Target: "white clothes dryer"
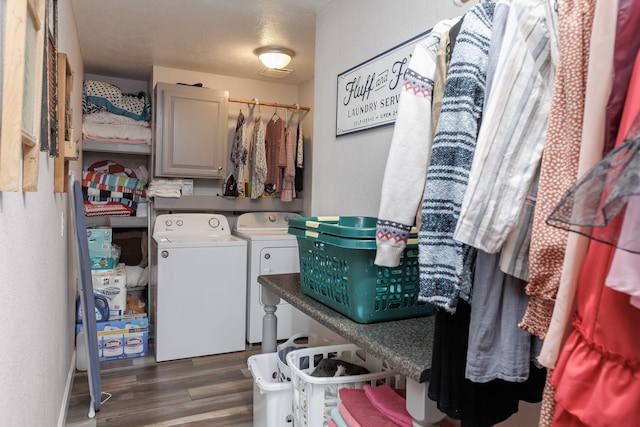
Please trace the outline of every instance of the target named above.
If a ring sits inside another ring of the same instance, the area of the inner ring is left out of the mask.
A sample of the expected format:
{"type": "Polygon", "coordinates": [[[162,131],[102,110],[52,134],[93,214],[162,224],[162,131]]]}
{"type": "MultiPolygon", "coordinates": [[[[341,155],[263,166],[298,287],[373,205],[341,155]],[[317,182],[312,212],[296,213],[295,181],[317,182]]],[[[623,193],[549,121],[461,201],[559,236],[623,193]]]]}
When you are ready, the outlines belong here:
{"type": "MultiPolygon", "coordinates": [[[[258,275],[296,273],[300,271],[297,239],[294,235],[288,234],[288,219],[301,215],[295,213],[281,212],[253,212],[243,214],[238,217],[233,234],[247,241],[247,273],[246,340],[251,344],[262,342],[262,322],[265,314],[263,305],[261,301],[262,287],[257,280],[258,275]]],[[[311,318],[282,300],[275,311],[278,320],[277,333],[277,340],[287,339],[294,334],[308,332],[311,318]]]]}
{"type": "Polygon", "coordinates": [[[155,295],[152,295],[152,305],[155,309],[155,357],[157,362],[245,350],[246,295],[247,241],[231,235],[227,217],[217,214],[186,213],[159,215],[155,220],[153,238],[157,248],[157,282],[155,295]]]}

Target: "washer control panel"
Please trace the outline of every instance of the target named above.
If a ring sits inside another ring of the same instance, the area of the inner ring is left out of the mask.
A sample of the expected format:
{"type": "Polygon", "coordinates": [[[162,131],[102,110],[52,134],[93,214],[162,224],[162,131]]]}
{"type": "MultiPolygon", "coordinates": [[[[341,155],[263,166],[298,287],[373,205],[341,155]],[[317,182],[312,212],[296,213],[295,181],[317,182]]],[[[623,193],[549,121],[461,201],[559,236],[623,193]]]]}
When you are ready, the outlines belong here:
{"type": "Polygon", "coordinates": [[[208,235],[230,235],[230,228],[227,218],[223,215],[219,214],[197,213],[189,213],[185,214],[166,214],[160,215],[156,218],[153,231],[153,236],[175,236],[208,235]]]}

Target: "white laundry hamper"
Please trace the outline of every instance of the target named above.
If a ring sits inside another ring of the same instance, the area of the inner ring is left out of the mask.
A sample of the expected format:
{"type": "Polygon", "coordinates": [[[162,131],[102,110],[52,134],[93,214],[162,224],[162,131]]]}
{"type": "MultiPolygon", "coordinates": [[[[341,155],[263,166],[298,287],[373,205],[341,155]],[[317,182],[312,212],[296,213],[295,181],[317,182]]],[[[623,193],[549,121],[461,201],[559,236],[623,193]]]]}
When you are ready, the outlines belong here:
{"type": "Polygon", "coordinates": [[[388,363],[373,356],[353,344],[342,344],[338,345],[321,346],[295,350],[287,354],[287,364],[291,371],[292,399],[294,426],[299,427],[326,427],[332,409],[340,404],[339,388],[363,388],[366,383],[372,387],[385,384],[393,388],[406,389],[406,377],[390,367],[388,363]],[[319,377],[311,375],[321,360],[335,358],[366,368],[371,373],[358,375],[329,377],[319,377]]]}
{"type": "Polygon", "coordinates": [[[279,427],[293,426],[292,387],[292,382],[282,382],[279,380],[278,359],[278,353],[274,352],[250,356],[248,360],[248,367],[252,374],[254,380],[253,393],[253,427],[279,427]]]}
{"type": "Polygon", "coordinates": [[[316,346],[334,344],[334,343],[326,339],[320,340],[316,334],[312,333],[300,333],[292,335],[287,341],[277,345],[276,349],[278,356],[277,360],[278,376],[278,380],[282,382],[291,382],[291,373],[290,369],[287,365],[286,356],[289,352],[316,346]]]}

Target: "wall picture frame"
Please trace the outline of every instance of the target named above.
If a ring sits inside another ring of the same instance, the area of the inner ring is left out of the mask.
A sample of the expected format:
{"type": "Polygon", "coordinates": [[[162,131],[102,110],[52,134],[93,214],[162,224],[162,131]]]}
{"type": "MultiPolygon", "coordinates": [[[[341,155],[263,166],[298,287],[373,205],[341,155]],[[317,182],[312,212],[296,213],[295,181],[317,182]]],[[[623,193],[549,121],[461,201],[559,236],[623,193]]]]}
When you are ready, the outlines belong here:
{"type": "Polygon", "coordinates": [[[337,80],[336,137],[393,124],[396,117],[400,92],[407,67],[416,44],[425,38],[431,31],[430,29],[373,57],[339,74],[337,80]]]}
{"type": "Polygon", "coordinates": [[[0,27],[0,62],[1,66],[0,113],[0,191],[37,191],[38,177],[38,156],[41,139],[41,107],[43,70],[42,66],[44,43],[45,0],[3,0],[0,27]]]}
{"type": "Polygon", "coordinates": [[[57,109],[58,101],[58,71],[57,59],[58,47],[58,38],[57,34],[58,18],[57,10],[58,4],[58,0],[46,0],[46,6],[45,23],[46,31],[44,32],[45,42],[45,49],[43,63],[42,104],[41,127],[41,151],[48,151],[51,157],[57,157],[59,154],[58,139],[58,113],[57,109]]]}

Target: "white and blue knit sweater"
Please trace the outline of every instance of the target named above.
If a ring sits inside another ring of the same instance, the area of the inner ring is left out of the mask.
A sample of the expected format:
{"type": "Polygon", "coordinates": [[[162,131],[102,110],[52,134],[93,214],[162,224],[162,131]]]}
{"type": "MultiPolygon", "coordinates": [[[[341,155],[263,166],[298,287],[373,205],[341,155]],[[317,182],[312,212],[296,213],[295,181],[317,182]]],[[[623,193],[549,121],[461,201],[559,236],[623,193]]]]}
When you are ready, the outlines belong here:
{"type": "Polygon", "coordinates": [[[399,265],[402,253],[405,248],[421,202],[432,145],[431,111],[437,51],[441,36],[451,28],[460,18],[439,21],[425,39],[416,45],[404,76],[404,82],[401,90],[397,115],[382,186],[376,236],[377,250],[375,264],[380,266],[395,267],[399,265]]]}
{"type": "Polygon", "coordinates": [[[452,313],[456,311],[458,297],[470,302],[476,250],[452,239],[467,185],[480,123],[484,97],[489,47],[495,3],[479,3],[465,14],[451,59],[440,116],[437,126],[424,191],[422,206],[422,217],[419,234],[420,298],[452,313]]]}

